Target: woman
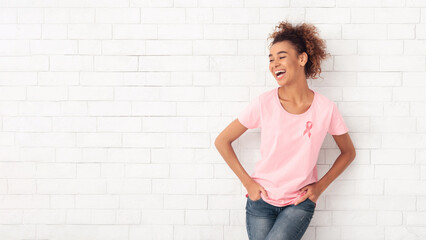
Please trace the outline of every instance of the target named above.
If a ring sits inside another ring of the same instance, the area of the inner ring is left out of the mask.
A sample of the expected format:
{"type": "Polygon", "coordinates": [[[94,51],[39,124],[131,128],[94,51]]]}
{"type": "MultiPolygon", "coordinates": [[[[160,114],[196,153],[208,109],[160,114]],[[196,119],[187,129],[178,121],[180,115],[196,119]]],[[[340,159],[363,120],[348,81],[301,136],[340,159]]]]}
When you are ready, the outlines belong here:
{"type": "Polygon", "coordinates": [[[269,70],[280,86],[259,95],[239,114],[237,118],[218,135],[215,142],[215,146],[230,167],[242,182],[247,191],[246,214],[246,228],[250,240],[258,240],[301,239],[307,229],[312,218],[320,195],[347,167],[354,159],[356,154],[345,123],[335,103],[323,95],[308,88],[307,78],[313,78],[321,72],[320,63],[327,55],[324,40],[319,38],[315,27],[309,24],[294,26],[287,22],[281,22],[275,28],[275,32],[270,35],[273,40],[270,46],[269,63],[269,70]],[[261,159],[256,163],[254,172],[250,177],[238,160],[230,144],[247,130],[261,127],[261,159]],[[330,170],[318,181],[316,164],[321,146],[327,133],[331,134],[336,142],[341,152],[330,170]]]}

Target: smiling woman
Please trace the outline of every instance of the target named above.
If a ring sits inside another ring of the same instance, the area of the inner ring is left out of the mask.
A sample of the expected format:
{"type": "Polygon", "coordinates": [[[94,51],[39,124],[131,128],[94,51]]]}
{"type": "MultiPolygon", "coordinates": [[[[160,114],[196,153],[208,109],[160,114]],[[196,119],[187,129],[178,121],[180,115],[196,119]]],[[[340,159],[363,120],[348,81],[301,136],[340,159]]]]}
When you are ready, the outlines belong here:
{"type": "Polygon", "coordinates": [[[303,23],[295,26],[286,21],[282,21],[274,28],[274,32],[269,35],[268,39],[273,39],[269,46],[271,49],[271,54],[269,54],[269,62],[272,63],[277,59],[282,59],[289,55],[296,57],[295,58],[301,57],[304,53],[308,60],[304,66],[305,77],[308,78],[316,79],[321,72],[321,61],[327,58],[330,54],[326,52],[326,42],[319,37],[316,27],[310,24],[303,23]],[[275,52],[272,51],[272,47],[278,43],[282,43],[284,42],[290,45],[288,49],[275,52]]]}
{"type": "Polygon", "coordinates": [[[224,130],[216,137],[215,146],[233,171],[240,179],[247,191],[246,212],[246,228],[250,240],[277,240],[288,239],[297,240],[301,239],[307,229],[314,214],[319,196],[327,187],[351,162],[355,157],[355,150],[348,133],[348,129],[335,103],[319,92],[309,89],[307,78],[311,77],[315,78],[321,71],[321,61],[326,58],[325,44],[323,40],[319,38],[315,26],[308,24],[293,26],[287,22],[282,22],[276,27],[277,31],[270,35],[273,39],[270,49],[269,60],[269,69],[280,86],[262,93],[253,99],[248,106],[239,113],[237,118],[224,130]],[[261,141],[260,145],[261,159],[257,162],[253,173],[249,176],[238,160],[232,147],[231,143],[248,129],[261,128],[261,141]],[[319,181],[316,164],[322,144],[327,133],[331,134],[339,147],[341,153],[329,171],[319,181]]]}

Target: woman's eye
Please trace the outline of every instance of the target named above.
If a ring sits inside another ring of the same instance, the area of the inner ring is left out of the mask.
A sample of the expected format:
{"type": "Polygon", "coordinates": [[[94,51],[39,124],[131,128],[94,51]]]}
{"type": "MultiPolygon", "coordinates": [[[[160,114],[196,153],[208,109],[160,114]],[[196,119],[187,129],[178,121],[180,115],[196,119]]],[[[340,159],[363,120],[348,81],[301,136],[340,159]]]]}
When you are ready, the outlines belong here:
{"type": "MultiPolygon", "coordinates": [[[[286,57],[280,57],[280,59],[281,59],[286,57]]],[[[268,61],[271,62],[273,60],[268,61]]]]}

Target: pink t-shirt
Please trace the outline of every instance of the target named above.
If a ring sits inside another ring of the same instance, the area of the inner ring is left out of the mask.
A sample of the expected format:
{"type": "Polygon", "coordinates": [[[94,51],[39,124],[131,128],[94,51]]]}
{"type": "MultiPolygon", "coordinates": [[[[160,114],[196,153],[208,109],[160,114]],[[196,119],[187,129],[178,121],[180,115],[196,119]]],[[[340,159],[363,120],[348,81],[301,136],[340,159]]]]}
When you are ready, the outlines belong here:
{"type": "Polygon", "coordinates": [[[315,91],[313,102],[307,111],[301,114],[293,114],[286,111],[281,105],[278,95],[278,87],[260,94],[251,101],[247,107],[238,114],[238,120],[248,129],[261,128],[261,142],[260,147],[261,159],[256,162],[254,171],[251,175],[252,179],[264,187],[268,195],[268,199],[261,193],[262,199],[272,205],[280,207],[296,203],[297,199],[305,194],[297,191],[307,185],[318,181],[316,164],[321,147],[327,133],[334,135],[340,135],[346,133],[348,129],[335,103],[323,95],[315,91]]]}

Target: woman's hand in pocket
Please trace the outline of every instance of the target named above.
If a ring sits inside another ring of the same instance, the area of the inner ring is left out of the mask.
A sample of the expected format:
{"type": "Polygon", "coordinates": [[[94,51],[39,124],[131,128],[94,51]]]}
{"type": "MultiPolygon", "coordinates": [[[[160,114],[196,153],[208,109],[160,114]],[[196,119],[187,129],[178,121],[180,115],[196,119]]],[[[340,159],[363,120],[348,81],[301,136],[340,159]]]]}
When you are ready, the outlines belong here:
{"type": "Polygon", "coordinates": [[[249,198],[254,201],[258,200],[262,197],[260,195],[262,192],[264,196],[268,199],[267,193],[263,186],[262,186],[258,183],[255,181],[251,181],[247,186],[246,188],[248,193],[249,198]]]}
{"type": "Polygon", "coordinates": [[[299,192],[302,193],[306,191],[307,192],[295,202],[295,205],[300,204],[298,203],[305,201],[308,197],[312,202],[316,203],[317,201],[317,200],[322,192],[322,190],[317,181],[314,183],[310,184],[300,189],[299,192]]]}

